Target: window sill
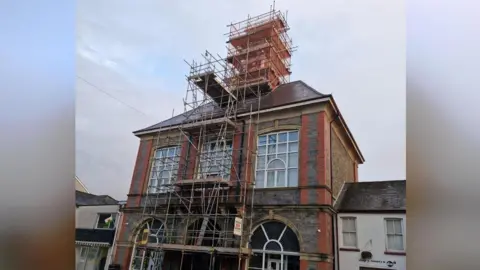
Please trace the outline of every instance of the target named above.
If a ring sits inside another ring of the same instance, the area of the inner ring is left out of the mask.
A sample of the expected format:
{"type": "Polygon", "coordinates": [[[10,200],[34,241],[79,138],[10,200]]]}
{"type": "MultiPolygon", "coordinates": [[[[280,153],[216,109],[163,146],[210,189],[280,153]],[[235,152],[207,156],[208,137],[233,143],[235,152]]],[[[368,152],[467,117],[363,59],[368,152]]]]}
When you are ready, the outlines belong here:
{"type": "Polygon", "coordinates": [[[357,248],[341,248],[338,250],[343,251],[348,251],[355,252],[359,252],[361,251],[357,248]]]}
{"type": "Polygon", "coordinates": [[[398,251],[385,251],[384,254],[387,255],[395,255],[402,256],[406,256],[406,252],[398,251]]]}
{"type": "Polygon", "coordinates": [[[287,190],[294,190],[299,188],[297,187],[265,187],[267,188],[260,187],[262,188],[258,187],[254,187],[255,190],[258,191],[270,191],[287,190]]]}

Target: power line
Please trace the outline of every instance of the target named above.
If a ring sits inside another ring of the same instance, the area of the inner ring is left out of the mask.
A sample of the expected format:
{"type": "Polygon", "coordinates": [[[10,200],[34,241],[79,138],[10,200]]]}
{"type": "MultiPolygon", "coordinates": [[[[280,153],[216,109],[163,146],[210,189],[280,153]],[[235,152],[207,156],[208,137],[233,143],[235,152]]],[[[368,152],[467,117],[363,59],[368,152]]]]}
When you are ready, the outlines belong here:
{"type": "Polygon", "coordinates": [[[97,86],[85,79],[84,78],[77,75],[77,78],[81,80],[89,85],[93,87],[97,90],[101,92],[111,98],[115,100],[125,106],[143,115],[144,116],[151,118],[154,118],[143,112],[131,105],[117,98],[111,94],[97,86]]]}

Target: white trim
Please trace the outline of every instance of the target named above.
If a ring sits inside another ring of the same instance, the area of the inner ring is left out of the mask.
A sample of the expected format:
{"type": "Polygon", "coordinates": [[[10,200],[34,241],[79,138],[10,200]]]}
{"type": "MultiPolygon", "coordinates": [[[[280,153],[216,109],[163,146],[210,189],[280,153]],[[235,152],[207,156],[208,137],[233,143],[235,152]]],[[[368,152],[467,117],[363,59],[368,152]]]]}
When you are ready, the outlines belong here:
{"type": "Polygon", "coordinates": [[[272,112],[287,109],[307,105],[320,103],[331,100],[329,99],[331,98],[322,98],[318,99],[312,100],[287,105],[281,106],[276,107],[262,110],[250,113],[239,114],[237,117],[239,117],[248,116],[252,114],[263,113],[272,112]]]}
{"type": "MultiPolygon", "coordinates": [[[[334,208],[335,210],[338,203],[341,196],[341,194],[344,192],[345,182],[346,184],[345,180],[342,184],[341,188],[339,192],[336,197],[333,194],[332,196],[334,199],[333,209],[334,208]]],[[[330,188],[332,191],[333,193],[333,188],[331,185],[330,188]]],[[[332,170],[332,168],[329,169],[332,170]]],[[[330,182],[333,183],[333,181],[330,182]]],[[[332,151],[331,149],[330,151],[332,151]]],[[[331,175],[330,176],[331,178],[331,175]]]]}
{"type": "MultiPolygon", "coordinates": [[[[264,113],[282,110],[311,104],[323,103],[324,102],[330,100],[330,98],[321,98],[319,99],[291,104],[268,109],[261,110],[253,112],[251,112],[240,114],[235,117],[240,117],[247,116],[259,113],[264,113]]],[[[157,132],[172,130],[177,128],[181,125],[176,125],[174,126],[168,127],[149,130],[147,131],[134,132],[134,135],[138,136],[141,135],[149,134],[157,132]]]]}
{"type": "Polygon", "coordinates": [[[115,230],[117,225],[117,219],[118,215],[117,213],[119,212],[101,212],[97,213],[96,221],[94,225],[94,229],[105,230],[115,230]],[[99,229],[98,224],[100,220],[100,215],[107,215],[110,214],[113,218],[114,216],[114,227],[112,228],[100,228],[99,229]]]}
{"type": "Polygon", "coordinates": [[[230,125],[235,127],[235,123],[229,118],[234,118],[232,117],[228,118],[224,116],[225,117],[220,117],[207,120],[198,121],[191,123],[178,124],[176,125],[163,128],[154,129],[146,131],[137,132],[132,133],[137,136],[142,135],[154,133],[163,131],[167,131],[177,129],[181,128],[179,127],[186,128],[200,126],[199,123],[203,123],[200,125],[207,124],[216,124],[226,122],[230,125]]]}
{"type": "MultiPolygon", "coordinates": [[[[306,105],[322,103],[328,101],[329,101],[335,113],[339,115],[339,119],[341,123],[352,143],[361,161],[364,162],[364,158],[360,151],[358,146],[352,135],[349,131],[343,118],[340,114],[338,109],[333,101],[333,96],[330,96],[326,98],[321,98],[313,100],[296,103],[267,109],[261,110],[254,112],[250,112],[237,115],[237,117],[249,116],[254,114],[258,114],[277,111],[292,108],[298,107],[306,105]]],[[[149,134],[157,132],[166,131],[180,128],[180,125],[176,125],[170,127],[154,129],[146,131],[134,132],[133,134],[137,136],[149,134]]]]}
{"type": "Polygon", "coordinates": [[[262,254],[263,253],[269,254],[280,255],[282,254],[288,256],[301,256],[301,254],[300,252],[284,251],[264,250],[260,249],[252,249],[252,253],[262,254]]]}
{"type": "Polygon", "coordinates": [[[340,113],[333,100],[333,96],[331,96],[331,99],[329,99],[331,105],[335,112],[338,116],[339,121],[340,119],[341,124],[345,130],[355,149],[358,155],[362,162],[365,162],[365,160],[363,156],[360,151],[358,146],[347,126],[343,117],[340,113]]]}
{"type": "Polygon", "coordinates": [[[90,193],[86,187],[83,183],[78,177],[78,176],[75,175],[75,179],[84,189],[86,193],[90,193]]]}
{"type": "Polygon", "coordinates": [[[75,244],[79,246],[97,247],[110,247],[111,245],[110,243],[106,242],[97,242],[79,241],[75,241],[75,244]]]}

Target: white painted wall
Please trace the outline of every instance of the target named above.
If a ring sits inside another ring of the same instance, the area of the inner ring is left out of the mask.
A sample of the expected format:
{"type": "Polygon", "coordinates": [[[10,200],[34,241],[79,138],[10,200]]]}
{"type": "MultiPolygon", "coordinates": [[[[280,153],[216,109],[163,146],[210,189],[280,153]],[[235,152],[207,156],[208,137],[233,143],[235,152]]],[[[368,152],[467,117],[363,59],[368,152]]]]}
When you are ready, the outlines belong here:
{"type": "Polygon", "coordinates": [[[405,214],[358,214],[340,213],[337,215],[338,227],[338,240],[339,248],[343,248],[342,225],[341,217],[356,217],[357,237],[357,247],[360,251],[339,251],[339,270],[357,270],[361,267],[366,267],[384,269],[406,270],[406,255],[393,255],[385,254],[386,248],[386,237],[385,218],[402,218],[403,222],[402,226],[404,239],[405,254],[406,252],[406,218],[405,214]],[[371,261],[361,261],[361,251],[368,251],[373,254],[371,261]],[[395,262],[393,266],[389,267],[386,262],[390,261],[395,262]]]}
{"type": "Polygon", "coordinates": [[[99,212],[100,213],[116,213],[120,210],[118,205],[99,205],[97,206],[81,206],[76,209],[76,228],[92,229],[95,228],[99,212]]]}
{"type": "MultiPolygon", "coordinates": [[[[115,226],[118,231],[121,220],[121,217],[118,212],[119,212],[119,205],[97,205],[95,206],[81,206],[76,208],[76,228],[89,229],[95,229],[97,222],[99,212],[100,213],[117,213],[117,217],[115,226]]],[[[107,259],[105,268],[106,270],[111,262],[114,248],[110,247],[107,253],[107,259]]],[[[76,255],[77,263],[79,256],[79,248],[77,248],[76,255]]],[[[88,265],[86,269],[90,269],[88,265]]]]}

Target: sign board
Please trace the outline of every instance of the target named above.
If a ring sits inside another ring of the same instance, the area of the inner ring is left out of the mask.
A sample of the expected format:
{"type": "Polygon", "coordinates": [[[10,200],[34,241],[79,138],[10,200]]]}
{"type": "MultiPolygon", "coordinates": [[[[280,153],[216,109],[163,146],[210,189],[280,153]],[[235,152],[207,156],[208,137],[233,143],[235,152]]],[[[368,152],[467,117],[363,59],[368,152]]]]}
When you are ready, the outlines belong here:
{"type": "Polygon", "coordinates": [[[239,236],[243,235],[242,234],[242,218],[238,217],[236,217],[235,220],[233,234],[239,236]]]}
{"type": "Polygon", "coordinates": [[[363,263],[372,264],[370,263],[376,264],[385,265],[389,267],[394,267],[392,266],[396,265],[396,261],[384,260],[368,260],[360,259],[359,261],[363,263]]]}

